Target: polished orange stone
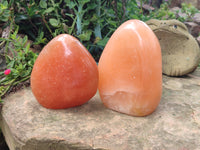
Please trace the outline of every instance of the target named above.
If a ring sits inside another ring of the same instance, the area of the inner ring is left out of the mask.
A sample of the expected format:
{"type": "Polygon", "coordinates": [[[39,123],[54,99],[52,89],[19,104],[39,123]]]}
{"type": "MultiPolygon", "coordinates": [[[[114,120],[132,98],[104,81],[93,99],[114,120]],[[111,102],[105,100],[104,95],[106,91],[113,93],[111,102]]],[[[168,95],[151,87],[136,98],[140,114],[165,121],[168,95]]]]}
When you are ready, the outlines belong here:
{"type": "Polygon", "coordinates": [[[137,20],[129,20],[121,25],[114,33],[109,40],[100,58],[98,67],[99,71],[99,85],[98,87],[101,99],[105,106],[113,110],[130,115],[137,116],[145,116],[150,114],[156,109],[159,104],[161,98],[162,88],[162,72],[161,49],[157,38],[152,31],[144,22],[137,20]]]}
{"type": "Polygon", "coordinates": [[[61,34],[50,41],[43,49],[39,55],[34,65],[31,76],[31,85],[32,91],[38,102],[43,106],[47,108],[56,109],[60,109],[72,107],[81,105],[87,102],[93,97],[97,90],[98,82],[98,69],[95,61],[87,50],[77,39],[70,35],[66,34],[61,34]]]}

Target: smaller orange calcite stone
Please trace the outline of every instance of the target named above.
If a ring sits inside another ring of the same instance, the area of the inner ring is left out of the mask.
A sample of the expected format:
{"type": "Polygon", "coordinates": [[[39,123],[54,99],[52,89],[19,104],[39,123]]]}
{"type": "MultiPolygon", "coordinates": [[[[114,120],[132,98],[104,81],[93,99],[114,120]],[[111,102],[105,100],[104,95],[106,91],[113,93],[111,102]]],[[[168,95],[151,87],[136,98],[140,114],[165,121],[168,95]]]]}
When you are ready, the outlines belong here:
{"type": "Polygon", "coordinates": [[[97,90],[98,82],[98,69],[95,61],[87,50],[77,39],[70,35],[66,34],[61,34],[50,41],[43,49],[39,55],[34,65],[31,76],[31,85],[32,91],[38,102],[43,106],[47,108],[56,109],[60,109],[72,107],[84,104],[92,98],[95,94],[97,90]]]}
{"type": "Polygon", "coordinates": [[[101,99],[105,106],[113,110],[130,115],[137,116],[145,116],[151,114],[157,107],[159,103],[161,98],[162,88],[162,70],[161,51],[158,39],[153,32],[144,22],[137,20],[129,20],[121,25],[113,34],[109,40],[100,58],[98,67],[99,71],[99,85],[98,87],[101,99]]]}

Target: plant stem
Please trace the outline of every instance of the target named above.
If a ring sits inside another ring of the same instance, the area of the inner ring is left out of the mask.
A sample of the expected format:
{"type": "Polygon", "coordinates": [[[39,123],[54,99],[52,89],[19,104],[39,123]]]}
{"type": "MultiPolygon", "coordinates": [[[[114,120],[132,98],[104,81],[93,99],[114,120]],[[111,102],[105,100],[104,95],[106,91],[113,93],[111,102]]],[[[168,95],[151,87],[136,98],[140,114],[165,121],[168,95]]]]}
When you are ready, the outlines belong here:
{"type": "Polygon", "coordinates": [[[143,0],[140,0],[140,4],[141,14],[143,14],[143,0]]]}
{"type": "Polygon", "coordinates": [[[5,40],[0,43],[0,48],[2,48],[6,41],[5,40]]]}
{"type": "Polygon", "coordinates": [[[117,0],[114,0],[113,3],[113,8],[115,13],[116,19],[118,22],[120,20],[118,16],[118,12],[117,8],[118,10],[117,4],[117,0]]]}
{"type": "Polygon", "coordinates": [[[11,80],[10,85],[7,86],[5,90],[1,93],[0,97],[4,96],[11,87],[13,82],[18,78],[14,78],[16,79],[11,80]]]}
{"type": "Polygon", "coordinates": [[[71,29],[69,32],[70,36],[71,35],[74,29],[77,18],[77,16],[76,16],[72,24],[71,29]]]}
{"type": "Polygon", "coordinates": [[[45,17],[46,16],[42,15],[42,19],[46,27],[52,36],[53,37],[54,37],[53,33],[48,24],[47,23],[46,19],[45,21],[45,17]]]}
{"type": "Polygon", "coordinates": [[[122,0],[122,10],[123,14],[122,17],[120,25],[123,21],[124,21],[126,13],[126,6],[127,0],[122,0]]]}
{"type": "Polygon", "coordinates": [[[80,35],[82,32],[82,24],[81,26],[82,22],[82,16],[83,18],[82,9],[83,5],[81,4],[79,4],[78,7],[78,11],[76,15],[77,15],[77,35],[80,35]]]}
{"type": "Polygon", "coordinates": [[[18,77],[17,77],[9,82],[11,84],[9,85],[8,85],[4,91],[2,92],[4,93],[1,93],[0,97],[4,96],[8,91],[11,87],[16,85],[29,79],[30,77],[30,75],[27,76],[16,82],[14,81],[16,81],[18,77]]]}
{"type": "Polygon", "coordinates": [[[11,84],[18,78],[14,78],[16,79],[8,80],[9,81],[4,80],[4,84],[0,84],[3,86],[6,86],[11,84]]]}
{"type": "MultiPolygon", "coordinates": [[[[96,37],[98,37],[102,39],[101,31],[100,22],[101,21],[97,21],[97,23],[94,30],[95,36],[96,37]]],[[[100,14],[101,14],[100,10],[101,6],[101,0],[97,0],[97,4],[96,11],[97,17],[100,18],[100,14]]]]}
{"type": "Polygon", "coordinates": [[[4,93],[1,93],[0,97],[4,96],[9,89],[10,89],[11,85],[10,85],[2,92],[4,93]]]}
{"type": "Polygon", "coordinates": [[[54,8],[54,11],[56,15],[57,21],[58,19],[60,24],[60,18],[59,17],[58,10],[56,8],[56,4],[55,6],[54,0],[51,0],[51,2],[54,8]]]}
{"type": "Polygon", "coordinates": [[[15,85],[16,85],[29,79],[30,77],[30,75],[27,76],[18,81],[14,83],[12,84],[15,85]]]}

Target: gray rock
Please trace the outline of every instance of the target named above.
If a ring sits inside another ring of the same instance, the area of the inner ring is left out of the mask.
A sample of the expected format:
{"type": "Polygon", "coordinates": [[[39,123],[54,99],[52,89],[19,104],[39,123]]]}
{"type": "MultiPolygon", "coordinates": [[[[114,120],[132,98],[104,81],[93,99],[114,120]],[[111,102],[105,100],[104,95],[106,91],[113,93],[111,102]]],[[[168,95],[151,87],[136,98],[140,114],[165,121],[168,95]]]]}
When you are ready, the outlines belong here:
{"type": "Polygon", "coordinates": [[[1,113],[1,117],[0,124],[10,150],[89,150],[96,149],[123,150],[199,150],[200,148],[200,70],[196,70],[193,75],[187,76],[183,78],[176,78],[163,76],[163,93],[161,101],[156,111],[152,114],[146,117],[133,117],[110,110],[104,107],[97,93],[88,103],[78,107],[62,110],[53,110],[47,109],[38,104],[29,87],[16,93],[6,97],[1,113]]]}
{"type": "Polygon", "coordinates": [[[198,24],[200,25],[200,13],[196,13],[193,18],[193,21],[198,24]]]}
{"type": "Polygon", "coordinates": [[[196,39],[199,45],[200,45],[200,37],[199,35],[196,39]]]}
{"type": "Polygon", "coordinates": [[[200,25],[196,24],[198,23],[190,22],[184,22],[184,23],[187,27],[189,31],[190,34],[194,37],[198,37],[200,33],[200,25]]]}

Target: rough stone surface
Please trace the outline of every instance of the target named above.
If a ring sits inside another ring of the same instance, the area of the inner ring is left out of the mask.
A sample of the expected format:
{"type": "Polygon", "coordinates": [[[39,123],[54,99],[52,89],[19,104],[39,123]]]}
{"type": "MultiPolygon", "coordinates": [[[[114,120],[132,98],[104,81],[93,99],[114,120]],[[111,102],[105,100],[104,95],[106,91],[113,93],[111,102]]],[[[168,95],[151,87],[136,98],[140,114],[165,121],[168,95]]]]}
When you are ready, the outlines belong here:
{"type": "Polygon", "coordinates": [[[185,26],[186,25],[188,29],[190,34],[194,37],[198,37],[200,32],[200,27],[197,23],[191,22],[185,22],[185,26]]]}
{"type": "Polygon", "coordinates": [[[200,13],[196,13],[193,18],[193,21],[198,24],[200,25],[200,13]]]}
{"type": "Polygon", "coordinates": [[[198,36],[196,40],[197,40],[197,41],[200,46],[200,36],[198,36]]]}
{"type": "Polygon", "coordinates": [[[46,109],[39,105],[33,96],[30,88],[27,88],[7,97],[3,106],[1,113],[1,119],[0,124],[4,135],[11,150],[81,150],[85,149],[89,150],[94,149],[125,150],[200,150],[200,70],[196,70],[193,74],[180,78],[176,78],[163,76],[163,93],[161,102],[156,111],[147,117],[133,117],[110,110],[104,107],[100,99],[98,94],[87,103],[79,107],[62,110],[54,110],[46,109]]]}

